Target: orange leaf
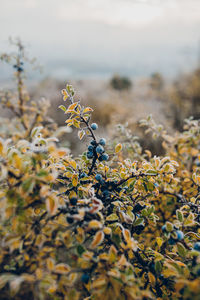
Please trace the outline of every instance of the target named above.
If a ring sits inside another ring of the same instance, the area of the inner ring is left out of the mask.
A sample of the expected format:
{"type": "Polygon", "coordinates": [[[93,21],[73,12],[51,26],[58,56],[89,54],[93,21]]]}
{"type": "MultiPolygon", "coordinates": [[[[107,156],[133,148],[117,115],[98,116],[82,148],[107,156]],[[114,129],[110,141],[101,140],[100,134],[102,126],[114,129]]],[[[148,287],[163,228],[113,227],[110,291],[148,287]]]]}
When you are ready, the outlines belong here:
{"type": "Polygon", "coordinates": [[[93,248],[95,248],[103,242],[104,238],[104,233],[102,231],[98,231],[95,235],[93,240],[91,244],[91,248],[95,249],[93,248]]]}

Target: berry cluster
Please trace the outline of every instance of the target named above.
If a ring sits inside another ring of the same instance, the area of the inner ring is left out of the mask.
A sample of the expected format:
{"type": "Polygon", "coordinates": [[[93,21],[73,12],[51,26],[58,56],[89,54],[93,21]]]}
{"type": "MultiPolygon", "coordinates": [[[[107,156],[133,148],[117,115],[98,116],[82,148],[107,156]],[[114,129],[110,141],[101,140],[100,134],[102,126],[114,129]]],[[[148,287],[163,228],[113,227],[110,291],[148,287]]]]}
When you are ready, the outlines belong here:
{"type": "MultiPolygon", "coordinates": [[[[98,143],[97,141],[93,139],[88,147],[87,155],[86,153],[88,159],[93,159],[95,158],[99,160],[100,161],[108,161],[109,157],[110,156],[106,153],[105,152],[104,146],[106,145],[106,141],[105,138],[101,138],[98,143]]],[[[91,125],[91,129],[94,130],[95,130],[99,127],[98,126],[96,123],[92,123],[91,125]]]]}

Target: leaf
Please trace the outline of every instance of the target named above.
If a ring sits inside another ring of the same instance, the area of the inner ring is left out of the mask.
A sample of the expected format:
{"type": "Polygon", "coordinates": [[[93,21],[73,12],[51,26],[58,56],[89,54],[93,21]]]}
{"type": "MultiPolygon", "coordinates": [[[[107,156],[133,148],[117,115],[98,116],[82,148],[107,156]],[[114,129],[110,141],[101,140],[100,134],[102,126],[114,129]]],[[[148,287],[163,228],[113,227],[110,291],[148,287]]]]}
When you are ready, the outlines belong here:
{"type": "Polygon", "coordinates": [[[78,182],[78,176],[77,175],[73,175],[72,182],[72,184],[75,188],[77,186],[78,182]]]}
{"type": "Polygon", "coordinates": [[[156,261],[155,264],[155,269],[157,274],[160,274],[162,270],[162,265],[160,261],[156,261]]]}
{"type": "Polygon", "coordinates": [[[22,183],[22,189],[26,192],[32,192],[35,185],[35,182],[33,178],[32,177],[27,179],[22,183]]]}
{"type": "Polygon", "coordinates": [[[143,223],[144,219],[142,218],[138,218],[134,221],[133,225],[136,226],[137,226],[143,223]]]}
{"type": "Polygon", "coordinates": [[[155,170],[150,169],[146,171],[145,174],[150,175],[156,175],[159,173],[155,170]]]}
{"type": "Polygon", "coordinates": [[[83,130],[79,130],[78,132],[78,136],[81,141],[84,136],[85,134],[85,131],[83,130]]]}
{"type": "Polygon", "coordinates": [[[115,148],[115,153],[119,153],[122,149],[122,143],[121,145],[120,143],[116,145],[115,148]]]}
{"type": "Polygon", "coordinates": [[[76,103],[71,104],[68,108],[66,112],[66,113],[73,112],[74,112],[74,110],[78,104],[78,102],[74,102],[76,103]]]}
{"type": "Polygon", "coordinates": [[[61,105],[57,108],[59,108],[65,112],[66,112],[67,109],[66,108],[64,105],[61,105]]]}
{"type": "Polygon", "coordinates": [[[14,279],[15,280],[10,281],[10,288],[12,297],[16,295],[18,292],[20,288],[21,283],[24,281],[24,278],[19,276],[14,279]]]}
{"type": "Polygon", "coordinates": [[[70,164],[75,170],[77,167],[76,161],[72,160],[71,159],[70,164]]]}
{"type": "Polygon", "coordinates": [[[160,247],[161,247],[163,243],[163,239],[160,237],[156,237],[156,241],[160,249],[160,247]]]}
{"type": "Polygon", "coordinates": [[[182,245],[184,244],[178,243],[177,242],[177,247],[179,255],[183,257],[185,257],[187,253],[186,248],[182,245]]]}
{"type": "Polygon", "coordinates": [[[47,199],[46,197],[46,208],[48,212],[52,215],[56,213],[57,207],[57,202],[55,197],[51,196],[50,195],[47,199]]]}
{"type": "Polygon", "coordinates": [[[170,232],[173,230],[173,224],[170,222],[166,222],[166,229],[169,233],[170,232]]]}
{"type": "Polygon", "coordinates": [[[93,249],[100,245],[103,241],[104,239],[104,233],[102,231],[98,231],[95,235],[90,247],[93,249]]]}
{"type": "Polygon", "coordinates": [[[46,260],[48,270],[51,271],[54,269],[54,260],[51,258],[47,258],[47,262],[46,260]]]}
{"type": "Polygon", "coordinates": [[[71,269],[69,265],[62,263],[58,264],[57,264],[54,269],[55,272],[59,274],[67,274],[71,269]]]}
{"type": "Polygon", "coordinates": [[[85,251],[86,251],[84,247],[82,245],[78,245],[77,248],[77,252],[80,257],[85,251]]]}
{"type": "Polygon", "coordinates": [[[108,221],[117,221],[118,220],[118,216],[114,213],[110,214],[106,219],[108,221]]]}
{"type": "Polygon", "coordinates": [[[88,227],[91,229],[98,229],[102,228],[102,223],[96,220],[92,220],[91,222],[90,220],[88,227]]]}
{"type": "Polygon", "coordinates": [[[184,219],[183,214],[180,210],[177,210],[176,213],[176,215],[179,221],[182,222],[183,222],[184,219]]]}
{"type": "Polygon", "coordinates": [[[89,107],[86,107],[83,111],[83,113],[85,113],[93,111],[93,109],[89,107]]]}
{"type": "Polygon", "coordinates": [[[72,122],[73,124],[76,128],[80,128],[80,121],[79,121],[74,118],[72,122]]]}

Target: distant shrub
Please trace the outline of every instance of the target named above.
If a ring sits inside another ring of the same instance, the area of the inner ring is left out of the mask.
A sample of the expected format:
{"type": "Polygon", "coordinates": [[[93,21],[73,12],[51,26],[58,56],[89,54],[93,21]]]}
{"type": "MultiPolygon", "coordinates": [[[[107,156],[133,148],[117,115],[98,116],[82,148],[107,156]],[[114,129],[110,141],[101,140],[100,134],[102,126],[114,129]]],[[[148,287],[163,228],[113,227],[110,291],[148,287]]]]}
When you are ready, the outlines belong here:
{"type": "Polygon", "coordinates": [[[118,75],[114,75],[110,82],[111,87],[114,89],[119,91],[128,90],[132,87],[132,83],[130,79],[127,77],[122,77],[118,75]]]}
{"type": "Polygon", "coordinates": [[[98,124],[91,120],[93,109],[89,106],[84,107],[76,97],[74,89],[70,84],[62,91],[64,103],[59,107],[66,116],[66,127],[77,128],[79,140],[86,140],[87,148],[79,157],[75,158],[66,150],[57,145],[58,140],[50,134],[54,132],[40,126],[39,119],[36,127],[27,119],[24,101],[20,101],[22,89],[15,104],[10,97],[10,102],[4,100],[4,105],[12,106],[21,134],[16,137],[13,131],[8,131],[0,140],[0,157],[1,161],[0,180],[0,299],[36,299],[73,300],[92,299],[97,300],[124,299],[199,299],[200,289],[200,147],[200,122],[190,119],[185,121],[184,132],[169,136],[161,125],[157,125],[151,117],[141,121],[141,126],[146,127],[146,133],[151,132],[154,138],[161,137],[165,153],[164,157],[153,156],[149,150],[144,151],[138,142],[126,128],[119,126],[119,131],[125,140],[123,144],[116,141],[107,142],[104,137],[98,137],[98,124]]]}
{"type": "Polygon", "coordinates": [[[156,72],[152,74],[150,78],[150,86],[153,90],[160,91],[163,89],[164,85],[164,80],[161,74],[157,72],[156,72]]]}

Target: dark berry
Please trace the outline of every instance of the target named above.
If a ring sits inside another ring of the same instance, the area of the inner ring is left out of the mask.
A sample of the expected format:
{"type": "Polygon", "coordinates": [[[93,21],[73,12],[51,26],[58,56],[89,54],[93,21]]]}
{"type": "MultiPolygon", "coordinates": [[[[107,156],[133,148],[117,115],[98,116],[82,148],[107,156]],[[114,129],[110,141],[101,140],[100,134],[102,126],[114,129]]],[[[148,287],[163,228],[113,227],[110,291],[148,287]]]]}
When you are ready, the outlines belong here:
{"type": "Polygon", "coordinates": [[[98,129],[98,125],[95,123],[93,123],[92,122],[91,127],[93,130],[97,130],[98,129]]]}
{"type": "Polygon", "coordinates": [[[162,231],[165,232],[166,232],[166,225],[163,225],[162,227],[162,231]]]}
{"type": "Polygon", "coordinates": [[[67,222],[70,224],[72,224],[74,220],[73,217],[69,216],[67,218],[67,222]]]}
{"type": "Polygon", "coordinates": [[[109,157],[109,155],[105,153],[103,154],[99,157],[100,162],[101,161],[108,161],[109,157]]]}
{"type": "Polygon", "coordinates": [[[87,154],[86,154],[88,159],[94,158],[93,157],[93,152],[87,152],[87,154]]]}
{"type": "Polygon", "coordinates": [[[19,67],[17,69],[18,72],[22,72],[23,70],[23,68],[19,67]]]}
{"type": "Polygon", "coordinates": [[[96,147],[96,151],[98,154],[102,154],[104,152],[104,148],[100,145],[96,147]]]}
{"type": "Polygon", "coordinates": [[[103,146],[107,145],[106,144],[106,139],[105,138],[101,138],[99,141],[99,144],[103,146]]]}
{"type": "Polygon", "coordinates": [[[196,242],[194,245],[194,250],[199,251],[200,251],[200,242],[196,242]]]}
{"type": "Polygon", "coordinates": [[[76,197],[72,197],[70,200],[70,204],[72,205],[76,205],[77,203],[77,198],[76,197]]]}
{"type": "Polygon", "coordinates": [[[108,190],[104,190],[103,193],[102,193],[105,198],[108,198],[110,196],[110,192],[108,190]]]}
{"type": "Polygon", "coordinates": [[[85,273],[81,276],[81,280],[82,282],[87,284],[88,283],[90,278],[89,274],[85,273]]]}
{"type": "Polygon", "coordinates": [[[102,181],[102,175],[100,174],[96,174],[95,179],[98,181],[102,181]]]}
{"type": "Polygon", "coordinates": [[[97,141],[93,140],[89,143],[94,146],[95,144],[96,146],[96,142],[97,141]]]}
{"type": "Polygon", "coordinates": [[[133,211],[135,213],[140,211],[146,206],[143,206],[139,203],[138,203],[134,206],[133,211]]]}
{"type": "Polygon", "coordinates": [[[175,244],[175,240],[171,237],[170,238],[168,241],[170,245],[174,245],[175,244]]]}
{"type": "Polygon", "coordinates": [[[145,226],[141,224],[142,225],[135,226],[134,228],[134,232],[137,234],[139,234],[144,230],[145,226]]]}
{"type": "Polygon", "coordinates": [[[91,145],[88,146],[88,151],[91,152],[93,151],[94,147],[91,145]]]}

